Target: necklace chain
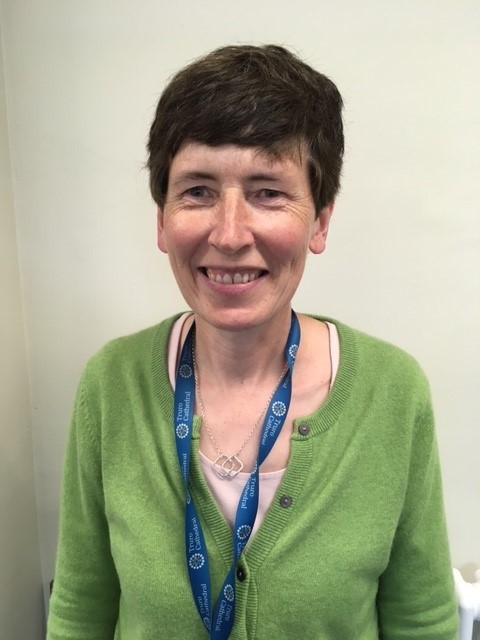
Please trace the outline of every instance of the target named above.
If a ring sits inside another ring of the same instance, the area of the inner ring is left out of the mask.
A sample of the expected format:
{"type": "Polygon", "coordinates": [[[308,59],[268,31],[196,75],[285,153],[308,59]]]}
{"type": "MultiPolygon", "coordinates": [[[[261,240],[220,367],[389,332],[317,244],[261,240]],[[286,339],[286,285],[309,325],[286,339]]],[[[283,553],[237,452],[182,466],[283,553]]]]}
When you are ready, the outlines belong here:
{"type": "Polygon", "coordinates": [[[192,353],[195,387],[198,404],[202,420],[202,425],[205,429],[214,447],[217,454],[216,458],[212,463],[212,467],[217,474],[221,479],[232,478],[236,476],[245,466],[239,457],[244,448],[257,430],[268,408],[278,386],[288,369],[288,364],[285,364],[279,377],[263,409],[252,428],[245,438],[237,452],[229,456],[221,451],[217,441],[210,429],[206,417],[205,409],[200,389],[198,373],[195,355],[195,347],[193,347],[192,353]]]}

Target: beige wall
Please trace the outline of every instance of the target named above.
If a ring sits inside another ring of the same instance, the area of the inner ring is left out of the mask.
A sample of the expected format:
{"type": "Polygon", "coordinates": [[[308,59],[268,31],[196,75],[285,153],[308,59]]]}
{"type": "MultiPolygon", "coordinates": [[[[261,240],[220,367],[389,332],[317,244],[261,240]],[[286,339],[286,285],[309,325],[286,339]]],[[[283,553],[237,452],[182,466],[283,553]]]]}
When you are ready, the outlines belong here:
{"type": "Polygon", "coordinates": [[[347,150],[342,192],[336,208],[326,254],[310,258],[295,308],[330,315],[402,346],[417,357],[430,378],[436,411],[453,561],[471,578],[473,567],[480,567],[480,428],[480,340],[480,158],[477,145],[480,138],[480,3],[476,0],[408,0],[404,2],[366,1],[261,0],[193,2],[58,0],[2,0],[14,158],[16,210],[28,342],[41,556],[45,585],[52,575],[55,555],[60,477],[66,432],[77,381],[87,358],[107,339],[149,325],[185,306],[178,294],[166,260],[155,249],[155,212],[147,191],[144,144],[157,96],[168,77],[184,63],[212,48],[230,42],[276,42],[290,45],[337,82],[346,101],[347,150]]]}
{"type": "Polygon", "coordinates": [[[0,639],[5,640],[40,640],[42,636],[43,617],[42,588],[34,482],[32,444],[31,414],[29,397],[24,322],[22,307],[12,186],[6,118],[4,68],[0,39],[0,400],[0,639]]]}

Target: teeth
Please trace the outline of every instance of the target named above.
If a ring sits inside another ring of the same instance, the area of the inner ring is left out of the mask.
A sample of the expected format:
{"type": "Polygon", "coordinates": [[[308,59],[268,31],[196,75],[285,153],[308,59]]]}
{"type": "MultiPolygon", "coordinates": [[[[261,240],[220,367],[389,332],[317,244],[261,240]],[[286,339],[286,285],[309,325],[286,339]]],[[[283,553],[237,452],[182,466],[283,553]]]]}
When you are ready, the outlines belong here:
{"type": "Polygon", "coordinates": [[[225,273],[223,275],[219,274],[213,274],[211,271],[207,270],[207,275],[209,279],[217,283],[222,284],[246,284],[253,281],[260,276],[260,271],[254,271],[256,272],[242,274],[238,273],[233,274],[225,273]]]}

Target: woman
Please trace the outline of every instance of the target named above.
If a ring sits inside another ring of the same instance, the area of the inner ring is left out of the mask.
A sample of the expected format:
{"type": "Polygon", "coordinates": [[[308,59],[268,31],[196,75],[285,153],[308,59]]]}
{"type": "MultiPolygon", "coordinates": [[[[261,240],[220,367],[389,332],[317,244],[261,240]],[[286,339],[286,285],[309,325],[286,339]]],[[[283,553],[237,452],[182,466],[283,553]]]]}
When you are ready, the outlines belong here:
{"type": "Polygon", "coordinates": [[[59,548],[47,639],[156,640],[160,638],[296,638],[334,640],[454,639],[456,616],[429,393],[425,378],[414,361],[398,349],[329,319],[292,313],[291,300],[302,276],[307,252],[323,253],[339,181],[343,155],[342,100],[334,83],[279,46],[220,48],[176,74],[160,98],[148,143],[151,190],[158,207],[158,246],[168,254],[177,283],[191,310],[140,333],[110,343],[89,362],[80,384],[66,458],[59,548]]]}

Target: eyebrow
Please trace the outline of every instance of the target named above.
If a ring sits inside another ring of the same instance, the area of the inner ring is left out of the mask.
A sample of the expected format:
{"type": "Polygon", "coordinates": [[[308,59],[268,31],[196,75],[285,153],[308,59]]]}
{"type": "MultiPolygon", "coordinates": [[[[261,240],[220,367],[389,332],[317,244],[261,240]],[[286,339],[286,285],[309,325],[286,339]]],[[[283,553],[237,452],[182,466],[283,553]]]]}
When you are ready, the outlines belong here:
{"type": "Polygon", "coordinates": [[[276,174],[274,173],[260,173],[256,174],[248,175],[247,180],[253,182],[262,181],[279,182],[282,178],[276,174]]]}
{"type": "MultiPolygon", "coordinates": [[[[175,179],[172,184],[175,185],[185,182],[204,180],[215,180],[218,178],[213,174],[208,172],[196,171],[187,171],[179,174],[175,179]]],[[[246,182],[260,182],[262,181],[277,182],[282,181],[282,178],[274,173],[254,173],[246,176],[246,182]]]]}
{"type": "Polygon", "coordinates": [[[215,176],[212,174],[207,172],[191,171],[191,172],[188,171],[180,173],[173,182],[174,185],[179,184],[183,182],[189,181],[206,180],[215,180],[215,176]]]}

